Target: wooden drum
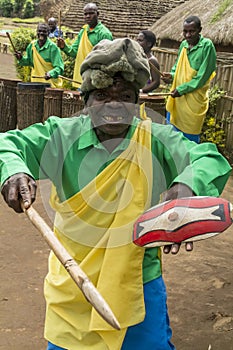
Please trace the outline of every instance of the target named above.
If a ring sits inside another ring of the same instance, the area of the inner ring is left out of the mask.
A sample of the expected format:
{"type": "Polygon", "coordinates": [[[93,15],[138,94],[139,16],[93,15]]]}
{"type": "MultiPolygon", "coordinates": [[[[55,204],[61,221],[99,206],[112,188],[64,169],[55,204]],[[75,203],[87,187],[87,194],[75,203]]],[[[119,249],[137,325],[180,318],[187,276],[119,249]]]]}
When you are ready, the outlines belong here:
{"type": "Polygon", "coordinates": [[[50,84],[48,83],[30,82],[32,83],[18,83],[17,94],[17,125],[20,130],[28,126],[38,122],[43,122],[44,118],[44,95],[46,87],[50,87],[50,84]]]}
{"type": "Polygon", "coordinates": [[[46,88],[44,96],[44,120],[51,116],[55,116],[62,117],[62,105],[63,89],[46,88]]]}
{"type": "Polygon", "coordinates": [[[71,117],[79,115],[83,108],[84,108],[84,104],[81,98],[80,93],[81,92],[75,91],[64,91],[63,95],[62,108],[62,117],[71,117]]]}
{"type": "Polygon", "coordinates": [[[17,120],[17,85],[20,80],[12,80],[4,79],[0,78],[0,132],[3,132],[14,129],[16,128],[17,120]]]}

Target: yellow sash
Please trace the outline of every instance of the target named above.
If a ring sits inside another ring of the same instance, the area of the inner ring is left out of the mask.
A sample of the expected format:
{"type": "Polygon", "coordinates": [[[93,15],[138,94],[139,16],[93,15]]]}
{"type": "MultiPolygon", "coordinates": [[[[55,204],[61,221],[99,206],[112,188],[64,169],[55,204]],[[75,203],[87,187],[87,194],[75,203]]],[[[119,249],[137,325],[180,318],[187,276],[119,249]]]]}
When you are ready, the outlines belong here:
{"type": "MultiPolygon", "coordinates": [[[[169,95],[166,106],[167,111],[169,111],[171,115],[170,120],[172,124],[182,131],[189,134],[200,134],[201,132],[205,116],[209,106],[208,91],[210,80],[215,76],[215,71],[202,88],[197,89],[180,97],[173,98],[169,95]]],[[[183,48],[180,55],[177,66],[172,86],[171,91],[180,85],[191,80],[197,73],[190,65],[187,55],[186,48],[183,48]]]]}
{"type": "Polygon", "coordinates": [[[55,227],[55,232],[62,243],[86,273],[110,306],[120,323],[122,330],[118,331],[112,329],[97,313],[84,298],[52,252],[49,261],[49,271],[45,283],[45,292],[47,307],[45,337],[52,342],[70,350],[120,350],[128,326],[141,322],[144,318],[145,313],[143,296],[142,273],[142,263],[144,255],[144,248],[138,247],[132,243],[132,232],[133,224],[140,214],[150,207],[151,203],[152,173],[151,134],[151,120],[145,120],[139,124],[127,149],[82,190],[67,201],[60,203],[55,193],[51,196],[51,206],[56,210],[55,227]],[[64,338],[64,334],[68,334],[69,341],[64,338]]]}
{"type": "Polygon", "coordinates": [[[80,72],[80,67],[85,58],[91,51],[93,47],[93,46],[89,40],[88,38],[87,31],[88,25],[84,25],[83,27],[84,29],[79,45],[78,51],[76,57],[74,70],[73,79],[74,80],[81,83],[72,83],[73,87],[78,88],[80,88],[82,81],[81,75],[80,72]]]}
{"type": "Polygon", "coordinates": [[[41,56],[36,49],[35,45],[33,44],[32,48],[33,52],[33,60],[34,66],[31,71],[31,82],[35,82],[50,83],[52,88],[61,88],[62,86],[62,80],[61,78],[46,80],[42,78],[33,78],[33,76],[44,76],[45,74],[45,72],[47,72],[53,69],[51,62],[46,62],[41,56]]]}

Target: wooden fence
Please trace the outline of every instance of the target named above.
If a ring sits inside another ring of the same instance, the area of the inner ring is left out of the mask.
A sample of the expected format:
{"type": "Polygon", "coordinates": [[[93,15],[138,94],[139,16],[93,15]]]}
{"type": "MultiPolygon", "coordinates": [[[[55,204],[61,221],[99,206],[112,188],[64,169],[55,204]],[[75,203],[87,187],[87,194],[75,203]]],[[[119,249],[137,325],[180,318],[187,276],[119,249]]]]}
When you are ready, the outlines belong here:
{"type": "Polygon", "coordinates": [[[233,163],[233,97],[228,96],[224,96],[222,97],[221,97],[217,104],[217,108],[216,121],[221,125],[223,130],[224,130],[226,136],[225,149],[225,154],[229,159],[232,165],[233,163]]]}

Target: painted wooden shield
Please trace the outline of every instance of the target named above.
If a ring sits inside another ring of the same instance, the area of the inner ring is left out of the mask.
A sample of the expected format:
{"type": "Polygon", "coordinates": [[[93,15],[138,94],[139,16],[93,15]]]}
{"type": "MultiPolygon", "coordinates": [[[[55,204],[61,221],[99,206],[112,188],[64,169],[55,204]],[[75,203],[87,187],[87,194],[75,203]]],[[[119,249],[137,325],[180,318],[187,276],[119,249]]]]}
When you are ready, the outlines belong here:
{"type": "Polygon", "coordinates": [[[140,216],[134,225],[133,238],[134,243],[140,246],[149,247],[163,246],[175,243],[188,242],[202,240],[216,235],[227,229],[233,223],[230,213],[233,207],[228,201],[222,198],[203,196],[198,196],[192,197],[181,198],[164,202],[153,207],[148,210],[140,216]]]}

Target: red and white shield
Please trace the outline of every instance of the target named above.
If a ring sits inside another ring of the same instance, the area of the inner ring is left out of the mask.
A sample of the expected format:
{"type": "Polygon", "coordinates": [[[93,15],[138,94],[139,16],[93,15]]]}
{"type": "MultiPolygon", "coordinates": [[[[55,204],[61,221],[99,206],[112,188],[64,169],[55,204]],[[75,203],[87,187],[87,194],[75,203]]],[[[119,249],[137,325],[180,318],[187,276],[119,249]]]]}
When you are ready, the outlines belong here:
{"type": "Polygon", "coordinates": [[[232,219],[230,215],[233,206],[226,200],[221,198],[204,196],[197,196],[195,197],[191,197],[181,198],[164,202],[153,207],[148,210],[138,218],[134,225],[133,238],[134,243],[140,246],[149,247],[153,247],[167,245],[175,243],[188,242],[205,239],[216,235],[227,229],[232,223],[232,219]]]}

